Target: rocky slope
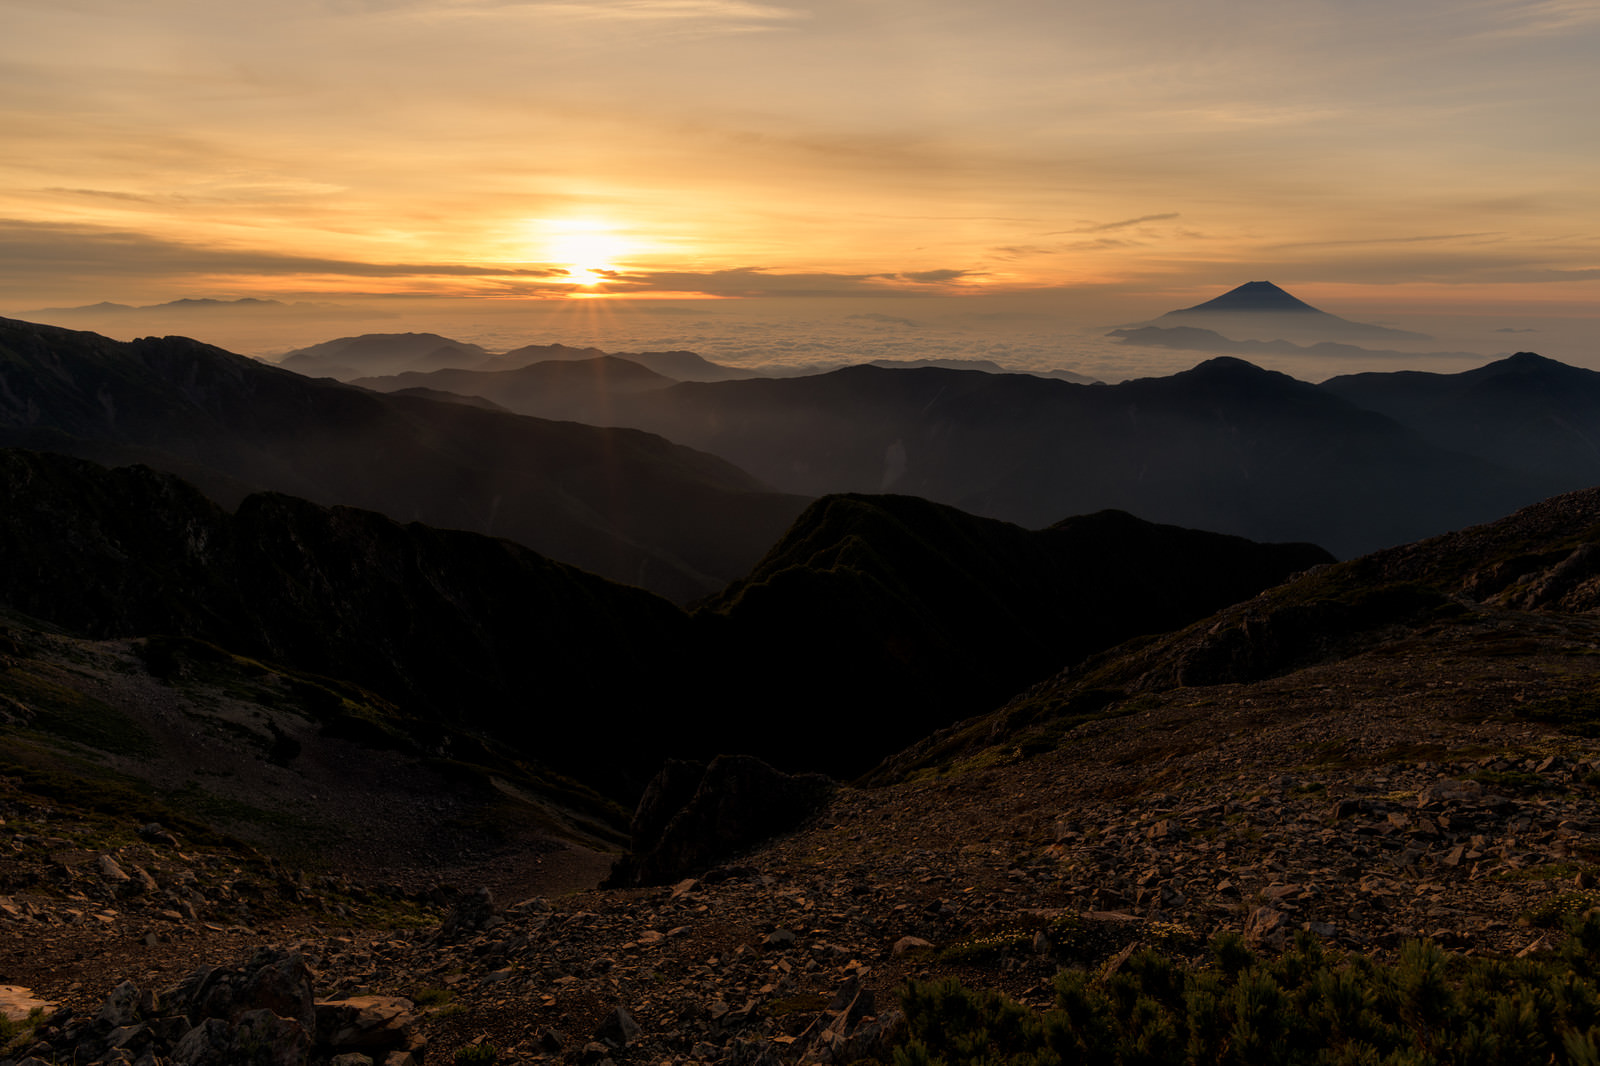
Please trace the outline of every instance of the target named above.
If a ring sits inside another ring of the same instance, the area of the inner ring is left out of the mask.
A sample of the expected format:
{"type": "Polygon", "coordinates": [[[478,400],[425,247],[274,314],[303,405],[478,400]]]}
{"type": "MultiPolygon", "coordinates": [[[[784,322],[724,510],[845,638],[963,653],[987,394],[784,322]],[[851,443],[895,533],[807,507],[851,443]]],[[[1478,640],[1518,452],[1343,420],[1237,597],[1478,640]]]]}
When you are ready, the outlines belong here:
{"type": "MultiPolygon", "coordinates": [[[[442,733],[474,734],[508,747],[529,763],[631,801],[667,756],[706,758],[725,751],[755,753],[790,767],[853,776],[911,739],[984,708],[1083,655],[1128,635],[1180,625],[1329,557],[1309,545],[1272,546],[1145,523],[1126,515],[1090,516],[1035,533],[913,499],[860,497],[824,500],[800,519],[745,583],[692,616],[656,596],[561,565],[507,540],[395,522],[374,512],[323,507],[275,493],[249,496],[230,514],[178,478],[141,467],[111,470],[61,456],[0,449],[0,487],[11,506],[0,518],[0,549],[13,564],[0,573],[0,604],[96,638],[185,637],[177,650],[194,659],[196,646],[357,684],[396,706],[395,723],[344,724],[413,750],[443,754],[442,733]],[[766,711],[750,714],[753,693],[766,711]]],[[[145,641],[145,668],[163,677],[182,675],[170,643],[145,641]]]]}
{"type": "Polygon", "coordinates": [[[1041,1005],[1060,966],[1115,969],[1137,943],[1193,958],[1216,931],[1240,931],[1265,952],[1304,932],[1343,952],[1390,952],[1409,937],[1428,936],[1456,951],[1505,956],[1541,952],[1560,939],[1561,917],[1596,904],[1600,849],[1592,810],[1600,780],[1595,690],[1600,677],[1599,575],[1590,546],[1600,534],[1600,493],[1582,493],[1524,511],[1502,522],[1315,572],[1170,636],[1137,640],[1089,661],[993,714],[953,729],[883,768],[875,788],[843,788],[801,828],[667,887],[569,892],[528,880],[504,894],[410,895],[405,920],[352,905],[383,893],[305,878],[224,848],[139,839],[137,813],[85,815],[7,780],[4,815],[13,853],[0,910],[0,962],[9,980],[76,1011],[28,1034],[13,1053],[103,1052],[121,1028],[92,1022],[123,979],[145,990],[177,989],[149,1006],[159,1029],[142,1046],[166,1054],[206,1020],[179,984],[196,960],[242,968],[252,946],[266,940],[309,960],[320,997],[402,996],[408,1044],[371,1061],[425,1049],[428,1062],[475,1055],[504,1062],[845,1062],[886,1053],[896,1034],[895,987],[907,976],[954,975],[1041,1005]],[[184,913],[185,884],[206,903],[184,913]],[[126,888],[101,855],[142,887],[126,888]]]}

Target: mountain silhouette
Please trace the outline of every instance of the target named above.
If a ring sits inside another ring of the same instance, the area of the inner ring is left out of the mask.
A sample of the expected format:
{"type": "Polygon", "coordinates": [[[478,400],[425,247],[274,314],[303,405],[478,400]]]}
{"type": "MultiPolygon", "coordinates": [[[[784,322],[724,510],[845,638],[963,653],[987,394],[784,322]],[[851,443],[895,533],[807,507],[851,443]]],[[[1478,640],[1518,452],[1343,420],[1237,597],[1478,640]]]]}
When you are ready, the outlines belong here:
{"type": "Polygon", "coordinates": [[[1119,508],[1149,520],[1273,541],[1310,541],[1345,557],[1490,518],[1560,489],[1552,479],[1507,469],[1430,443],[1411,430],[1310,384],[1231,358],[1218,358],[1174,376],[1091,386],[1027,376],[929,368],[900,369],[860,366],[803,378],[694,383],[611,398],[613,418],[723,457],[779,489],[812,496],[841,492],[910,494],[1034,529],[1069,515],[1119,508]]]}
{"type": "Polygon", "coordinates": [[[478,345],[459,342],[432,333],[406,333],[402,334],[370,334],[336,339],[289,352],[278,360],[278,366],[312,377],[331,377],[342,380],[357,376],[393,373],[408,370],[474,365],[488,358],[489,352],[478,345]]]}
{"type": "Polygon", "coordinates": [[[1252,281],[1243,284],[1219,296],[1192,307],[1169,313],[1176,314],[1223,312],[1259,312],[1324,314],[1320,310],[1294,296],[1269,281],[1252,281]]]}
{"type": "MultiPolygon", "coordinates": [[[[0,449],[0,489],[9,503],[0,522],[0,546],[8,563],[0,579],[0,603],[91,637],[168,635],[196,638],[232,651],[362,685],[443,728],[480,730],[554,770],[624,793],[651,773],[668,720],[641,710],[681,660],[687,620],[677,608],[645,591],[616,584],[545,558],[513,542],[395,521],[370,511],[322,507],[278,493],[248,496],[231,515],[184,481],[142,466],[110,470],[70,457],[0,449]],[[619,728],[643,743],[628,754],[606,750],[605,738],[619,728]],[[604,707],[605,714],[579,713],[581,707],[604,707]]],[[[426,750],[426,735],[410,741],[426,750]]]]}
{"type": "Polygon", "coordinates": [[[842,495],[815,502],[750,575],[704,605],[695,620],[707,629],[735,692],[762,691],[762,714],[773,723],[773,733],[756,753],[786,767],[855,775],[872,765],[871,752],[889,752],[981,707],[991,707],[1066,663],[1136,635],[1173,628],[1333,557],[1311,544],[1265,545],[1231,537],[1148,523],[1120,511],[1073,517],[1036,532],[913,497],[842,495]]]}
{"type": "MultiPolygon", "coordinates": [[[[1401,664],[1400,682],[1405,688],[1462,686],[1451,713],[1467,717],[1511,713],[1568,725],[1593,735],[1597,705],[1588,668],[1566,667],[1565,660],[1587,654],[1595,613],[1600,610],[1600,489],[1588,489],[1544,500],[1500,519],[1308,571],[1183,628],[1091,655],[991,712],[951,727],[910,746],[873,770],[867,780],[879,784],[957,766],[991,752],[1048,750],[1092,717],[1123,714],[1133,700],[1158,704],[1160,695],[1217,688],[1227,691],[1305,673],[1298,687],[1338,692],[1337,700],[1349,701],[1339,681],[1372,659],[1401,664]],[[1499,688],[1470,694],[1472,669],[1480,657],[1516,661],[1529,656],[1499,688]],[[1561,615],[1582,616],[1583,625],[1565,628],[1561,615]],[[1541,677],[1538,685],[1524,685],[1525,676],[1541,677]]],[[[1291,700],[1280,692],[1265,699],[1291,700]]]]}
{"type": "Polygon", "coordinates": [[[350,384],[389,393],[421,388],[481,397],[517,413],[544,418],[585,422],[597,425],[617,425],[616,399],[630,394],[669,387],[677,382],[628,359],[604,355],[572,360],[550,360],[501,371],[450,369],[351,379],[350,384]]]}
{"type": "Polygon", "coordinates": [[[1305,342],[1370,340],[1413,341],[1430,339],[1423,334],[1352,321],[1321,311],[1268,281],[1255,281],[1243,284],[1217,297],[1193,306],[1168,312],[1151,322],[1136,325],[1164,327],[1188,325],[1215,330],[1232,339],[1285,340],[1305,342]]]}
{"type": "Polygon", "coordinates": [[[324,380],[314,380],[180,337],[120,343],[96,335],[0,319],[0,444],[66,452],[109,463],[140,462],[177,473],[230,507],[252,491],[271,489],[322,503],[364,507],[403,520],[506,536],[553,558],[684,601],[708,594],[746,571],[808,501],[775,492],[725,461],[636,431],[551,422],[418,397],[386,396],[324,380]]]}
{"type": "Polygon", "coordinates": [[[428,750],[447,734],[479,734],[554,772],[616,796],[631,796],[668,756],[706,759],[725,751],[754,753],[788,768],[850,775],[951,720],[982,712],[1032,682],[1123,638],[1180,625],[1331,557],[1309,545],[1271,545],[1159,526],[1116,512],[1075,518],[1036,533],[908,497],[834,497],[811,506],[746,579],[690,615],[659,597],[554,562],[512,542],[269,493],[247,496],[231,514],[183,480],[145,467],[109,469],[74,457],[0,449],[0,549],[10,564],[0,576],[0,605],[92,638],[183,637],[255,659],[356,684],[394,703],[405,721],[340,721],[340,727],[428,750]]]}
{"type": "Polygon", "coordinates": [[[1536,472],[1565,491],[1600,483],[1600,373],[1568,365],[1528,352],[1522,352],[1476,369],[1454,374],[1402,371],[1339,376],[1322,383],[1324,390],[1410,426],[1432,442],[1506,466],[1536,472]]]}
{"type": "Polygon", "coordinates": [[[1386,357],[1398,360],[1411,359],[1422,353],[1432,357],[1473,358],[1473,352],[1436,352],[1420,353],[1389,349],[1368,348],[1343,342],[1326,340],[1304,345],[1285,340],[1232,340],[1213,330],[1190,326],[1145,326],[1133,329],[1115,329],[1105,335],[1120,342],[1143,347],[1159,347],[1179,350],[1227,353],[1247,357],[1263,355],[1299,355],[1336,359],[1386,357]]]}
{"type": "Polygon", "coordinates": [[[557,360],[590,360],[609,356],[645,367],[664,377],[680,381],[711,381],[744,379],[764,376],[758,371],[713,363],[694,352],[679,350],[652,352],[629,352],[607,353],[595,348],[578,349],[558,344],[545,345],[528,345],[491,358],[472,368],[479,370],[512,370],[538,362],[557,360]]]}

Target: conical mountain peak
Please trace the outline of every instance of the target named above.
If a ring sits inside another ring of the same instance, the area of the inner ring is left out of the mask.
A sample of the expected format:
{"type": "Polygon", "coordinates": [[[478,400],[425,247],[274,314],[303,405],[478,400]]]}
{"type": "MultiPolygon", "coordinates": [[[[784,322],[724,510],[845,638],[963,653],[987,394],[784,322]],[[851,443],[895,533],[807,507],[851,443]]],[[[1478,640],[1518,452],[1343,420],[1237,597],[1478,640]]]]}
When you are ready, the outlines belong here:
{"type": "Polygon", "coordinates": [[[1243,284],[1216,298],[1183,310],[1229,312],[1247,311],[1304,312],[1321,313],[1318,309],[1306,303],[1269,281],[1252,281],[1243,284]]]}

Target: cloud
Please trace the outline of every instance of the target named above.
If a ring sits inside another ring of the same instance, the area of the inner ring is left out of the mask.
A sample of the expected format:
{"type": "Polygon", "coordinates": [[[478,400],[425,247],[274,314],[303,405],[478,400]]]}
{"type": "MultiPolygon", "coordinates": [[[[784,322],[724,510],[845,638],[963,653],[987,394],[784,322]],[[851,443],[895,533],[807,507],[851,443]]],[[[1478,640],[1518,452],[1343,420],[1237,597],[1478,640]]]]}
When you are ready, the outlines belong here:
{"type": "Polygon", "coordinates": [[[443,277],[489,277],[560,278],[567,273],[559,269],[449,263],[379,263],[197,245],[138,233],[80,224],[35,222],[0,218],[0,277],[35,280],[42,274],[60,273],[64,279],[158,278],[221,274],[287,277],[302,275],[331,275],[365,278],[443,277]]]}
{"type": "Polygon", "coordinates": [[[938,270],[925,272],[854,274],[820,272],[787,274],[770,272],[756,266],[709,272],[623,272],[595,288],[610,293],[680,292],[727,297],[834,297],[919,295],[939,290],[904,287],[905,280],[921,286],[971,275],[965,271],[938,270]]]}
{"type": "Polygon", "coordinates": [[[1600,24],[1600,6],[1592,0],[1492,0],[1486,5],[1486,12],[1500,24],[1486,35],[1540,36],[1565,33],[1582,26],[1600,24]]]}
{"type": "Polygon", "coordinates": [[[938,283],[956,280],[965,277],[971,276],[971,272],[963,270],[948,269],[928,270],[930,271],[908,272],[884,276],[892,278],[902,279],[922,284],[938,283]]]}
{"type": "Polygon", "coordinates": [[[456,0],[444,3],[406,4],[400,13],[433,22],[442,19],[483,19],[504,20],[509,17],[524,16],[546,21],[621,26],[632,24],[692,23],[700,25],[721,24],[726,28],[767,29],[810,17],[807,12],[777,5],[736,0],[558,0],[456,0]]]}
{"type": "Polygon", "coordinates": [[[878,324],[918,328],[922,327],[920,323],[911,319],[874,312],[851,314],[844,317],[848,320],[857,320],[878,324]]]}
{"type": "Polygon", "coordinates": [[[1107,223],[1087,224],[1071,230],[1055,231],[1046,235],[1078,234],[1097,233],[1128,228],[1150,222],[1175,220],[1180,217],[1178,212],[1154,214],[1107,223]]]}
{"type": "Polygon", "coordinates": [[[1490,231],[1464,233],[1419,235],[1349,239],[1309,242],[1296,242],[1267,246],[1273,250],[1291,248],[1357,246],[1425,243],[1480,239],[1501,239],[1503,234],[1490,231]]]}

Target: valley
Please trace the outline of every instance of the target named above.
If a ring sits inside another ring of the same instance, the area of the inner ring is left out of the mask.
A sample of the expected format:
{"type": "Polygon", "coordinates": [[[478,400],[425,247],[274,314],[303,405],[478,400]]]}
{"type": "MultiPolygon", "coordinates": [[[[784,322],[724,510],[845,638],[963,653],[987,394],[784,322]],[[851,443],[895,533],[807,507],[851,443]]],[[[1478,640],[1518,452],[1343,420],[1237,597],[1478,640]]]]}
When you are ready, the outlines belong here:
{"type": "MultiPolygon", "coordinates": [[[[795,379],[724,378],[676,352],[655,365],[703,375],[690,382],[593,351],[532,352],[527,395],[618,410],[671,395],[656,431],[580,424],[460,402],[456,388],[403,397],[296,375],[175,338],[128,344],[9,321],[0,332],[0,828],[11,857],[0,875],[0,976],[54,1006],[7,1032],[0,1062],[335,1062],[811,1063],[888,1062],[923,1034],[905,983],[952,980],[1048,1011],[1063,972],[1110,988],[1157,957],[1204,969],[1218,934],[1237,934],[1263,966],[1314,946],[1333,960],[1395,960],[1423,938],[1465,960],[1565,966],[1571,922],[1600,900],[1594,798],[1600,786],[1600,490],[1553,493],[1587,480],[1588,373],[1523,354],[1467,375],[1366,376],[1314,386],[1223,358],[1171,377],[1103,387],[969,370],[867,367],[795,379]],[[523,525],[464,520],[490,498],[523,525]],[[1244,540],[1241,517],[1296,536],[1244,540]]],[[[414,358],[501,358],[413,337],[414,358]]]]}

